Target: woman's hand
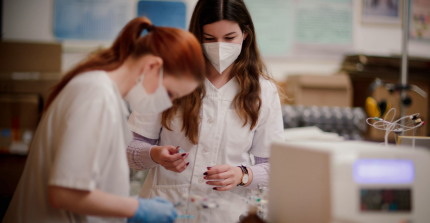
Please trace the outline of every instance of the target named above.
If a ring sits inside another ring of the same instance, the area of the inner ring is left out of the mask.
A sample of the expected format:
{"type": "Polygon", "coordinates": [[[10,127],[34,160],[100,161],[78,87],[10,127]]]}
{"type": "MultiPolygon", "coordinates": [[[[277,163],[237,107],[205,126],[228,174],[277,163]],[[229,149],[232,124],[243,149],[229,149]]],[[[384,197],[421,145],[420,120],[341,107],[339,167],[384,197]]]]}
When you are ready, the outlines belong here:
{"type": "Polygon", "coordinates": [[[175,147],[167,145],[168,146],[157,146],[152,148],[150,152],[151,156],[151,157],[154,161],[162,166],[167,170],[180,173],[184,171],[190,163],[186,160],[189,154],[190,153],[178,153],[180,148],[181,147],[175,147]]]}
{"type": "Polygon", "coordinates": [[[226,164],[222,165],[217,165],[212,167],[208,167],[208,171],[204,173],[205,177],[205,179],[210,180],[206,182],[209,185],[218,186],[213,188],[214,190],[221,191],[227,191],[232,189],[240,183],[242,182],[242,171],[240,167],[234,167],[230,165],[226,164]],[[211,181],[212,180],[220,180],[218,181],[211,181]]]}
{"type": "Polygon", "coordinates": [[[126,222],[139,223],[170,223],[174,222],[177,216],[177,213],[173,205],[170,201],[163,199],[159,197],[155,197],[151,199],[145,199],[138,197],[139,205],[137,210],[132,218],[128,218],[126,222]]]}

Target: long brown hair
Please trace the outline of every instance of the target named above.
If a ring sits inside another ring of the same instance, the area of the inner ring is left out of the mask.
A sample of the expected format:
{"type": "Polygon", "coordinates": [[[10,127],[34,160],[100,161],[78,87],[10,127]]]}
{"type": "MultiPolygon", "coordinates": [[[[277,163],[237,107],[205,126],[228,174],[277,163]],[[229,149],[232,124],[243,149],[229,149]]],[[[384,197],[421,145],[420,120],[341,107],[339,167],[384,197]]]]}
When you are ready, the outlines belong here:
{"type": "MultiPolygon", "coordinates": [[[[235,76],[241,88],[240,92],[234,97],[233,104],[238,115],[244,122],[244,127],[249,121],[251,131],[257,124],[262,101],[260,96],[261,90],[259,79],[261,77],[271,81],[277,85],[278,91],[282,96],[282,91],[280,87],[268,73],[265,65],[260,55],[257,45],[255,31],[252,19],[243,0],[199,0],[196,5],[190,23],[189,31],[195,35],[201,44],[202,42],[202,30],[204,25],[223,20],[228,20],[238,23],[242,31],[248,34],[242,45],[242,49],[241,53],[234,63],[230,74],[235,76]]],[[[182,117],[183,123],[182,129],[189,140],[194,144],[198,144],[198,131],[200,119],[200,111],[202,104],[202,100],[205,95],[205,87],[203,83],[193,94],[176,101],[176,105],[163,113],[162,120],[163,126],[169,129],[169,124],[176,113],[181,107],[183,115],[182,117]]]]}
{"type": "Polygon", "coordinates": [[[73,69],[66,73],[62,79],[52,90],[45,107],[45,111],[66,85],[76,76],[88,71],[97,70],[112,71],[120,67],[129,56],[131,56],[137,59],[145,55],[150,54],[162,58],[164,71],[168,74],[177,76],[191,73],[195,79],[201,82],[204,78],[205,64],[200,44],[193,34],[186,31],[174,28],[160,27],[154,27],[149,19],[145,17],[139,17],[130,21],[123,29],[111,47],[92,54],[73,69]],[[145,36],[141,36],[144,30],[149,31],[145,36]]]}

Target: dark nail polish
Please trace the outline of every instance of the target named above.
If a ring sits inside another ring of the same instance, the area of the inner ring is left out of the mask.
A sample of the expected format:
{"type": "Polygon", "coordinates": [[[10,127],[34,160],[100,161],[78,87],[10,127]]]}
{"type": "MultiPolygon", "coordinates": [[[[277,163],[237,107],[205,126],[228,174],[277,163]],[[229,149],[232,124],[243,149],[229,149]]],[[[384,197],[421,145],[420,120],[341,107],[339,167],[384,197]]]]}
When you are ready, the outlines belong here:
{"type": "Polygon", "coordinates": [[[189,161],[186,165],[187,167],[189,165],[189,161]]]}
{"type": "Polygon", "coordinates": [[[212,169],[210,168],[212,167],[207,167],[208,170],[212,169]]]}
{"type": "Polygon", "coordinates": [[[202,174],[204,175],[208,175],[208,173],[206,172],[204,173],[202,174]]]}
{"type": "Polygon", "coordinates": [[[216,186],[215,188],[214,186],[213,190],[217,190],[216,186]]]}
{"type": "Polygon", "coordinates": [[[176,149],[180,148],[180,146],[177,146],[176,149]]]}
{"type": "Polygon", "coordinates": [[[187,154],[183,153],[185,154],[182,154],[182,158],[183,157],[187,154]]]}
{"type": "MultiPolygon", "coordinates": [[[[209,182],[206,182],[206,184],[209,184],[209,182]]],[[[206,178],[205,177],[205,179],[206,179],[206,178]]]]}

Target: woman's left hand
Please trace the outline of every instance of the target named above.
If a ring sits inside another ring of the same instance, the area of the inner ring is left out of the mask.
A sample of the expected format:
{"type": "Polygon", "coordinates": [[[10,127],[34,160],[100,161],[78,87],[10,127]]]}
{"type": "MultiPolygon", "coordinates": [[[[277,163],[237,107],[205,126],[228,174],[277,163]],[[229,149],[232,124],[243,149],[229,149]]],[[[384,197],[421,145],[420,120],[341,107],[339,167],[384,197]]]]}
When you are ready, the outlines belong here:
{"type": "Polygon", "coordinates": [[[242,182],[242,171],[240,167],[236,167],[226,164],[222,165],[217,165],[212,167],[208,167],[208,171],[204,173],[205,177],[205,179],[210,180],[206,182],[209,185],[218,186],[213,188],[214,190],[221,191],[227,191],[232,189],[242,182]],[[218,180],[216,181],[211,181],[212,180],[218,180]]]}

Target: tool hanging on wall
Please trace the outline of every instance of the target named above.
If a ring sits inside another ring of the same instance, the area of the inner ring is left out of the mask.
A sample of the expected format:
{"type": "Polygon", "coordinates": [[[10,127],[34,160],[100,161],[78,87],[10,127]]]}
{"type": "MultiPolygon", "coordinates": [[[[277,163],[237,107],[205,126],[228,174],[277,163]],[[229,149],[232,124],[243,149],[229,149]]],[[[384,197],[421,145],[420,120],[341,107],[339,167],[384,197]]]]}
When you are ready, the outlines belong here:
{"type": "MultiPolygon", "coordinates": [[[[376,89],[380,87],[384,87],[391,95],[395,92],[409,91],[413,91],[417,93],[425,98],[427,97],[427,93],[417,86],[416,85],[408,84],[405,85],[399,84],[388,83],[378,78],[370,84],[369,89],[369,97],[367,97],[365,104],[365,109],[369,117],[376,117],[380,118],[384,117],[387,113],[392,107],[391,100],[383,99],[379,101],[372,97],[373,93],[376,89]]],[[[402,98],[400,107],[407,107],[411,105],[413,100],[407,95],[402,98]]]]}

